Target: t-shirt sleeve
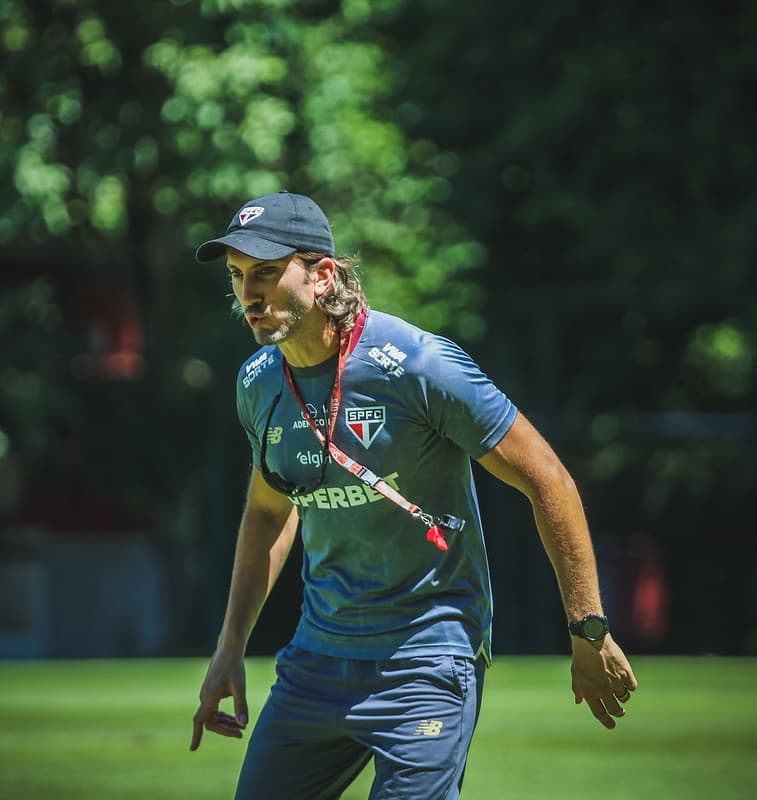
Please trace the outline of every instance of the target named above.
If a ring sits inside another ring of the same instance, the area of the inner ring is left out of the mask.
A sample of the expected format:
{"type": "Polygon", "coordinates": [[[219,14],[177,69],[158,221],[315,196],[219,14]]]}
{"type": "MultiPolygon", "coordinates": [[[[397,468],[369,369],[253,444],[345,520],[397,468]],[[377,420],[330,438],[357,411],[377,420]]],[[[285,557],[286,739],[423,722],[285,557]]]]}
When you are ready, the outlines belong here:
{"type": "Polygon", "coordinates": [[[253,417],[251,411],[249,394],[245,390],[243,384],[243,371],[240,372],[237,379],[236,392],[236,398],[237,412],[240,423],[245,432],[251,447],[252,455],[252,463],[256,468],[260,469],[260,441],[255,429],[253,422],[253,417]]]}
{"type": "Polygon", "coordinates": [[[481,370],[468,354],[453,342],[442,337],[434,337],[433,345],[423,348],[419,372],[429,422],[440,434],[454,442],[472,458],[477,459],[489,452],[510,429],[518,413],[516,406],[481,370]]]}

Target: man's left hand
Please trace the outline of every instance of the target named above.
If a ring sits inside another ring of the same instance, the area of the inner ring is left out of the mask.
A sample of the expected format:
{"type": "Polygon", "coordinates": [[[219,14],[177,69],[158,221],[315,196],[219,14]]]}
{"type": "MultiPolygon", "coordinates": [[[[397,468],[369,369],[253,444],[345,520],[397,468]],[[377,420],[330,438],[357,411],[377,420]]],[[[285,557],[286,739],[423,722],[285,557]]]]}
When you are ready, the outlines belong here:
{"type": "Polygon", "coordinates": [[[624,704],[629,701],[638,684],[631,667],[625,655],[608,633],[602,641],[593,643],[575,636],[571,637],[573,653],[572,666],[572,687],[577,705],[585,700],[593,714],[602,725],[609,729],[615,728],[616,724],[614,717],[621,717],[625,715],[624,704]]]}

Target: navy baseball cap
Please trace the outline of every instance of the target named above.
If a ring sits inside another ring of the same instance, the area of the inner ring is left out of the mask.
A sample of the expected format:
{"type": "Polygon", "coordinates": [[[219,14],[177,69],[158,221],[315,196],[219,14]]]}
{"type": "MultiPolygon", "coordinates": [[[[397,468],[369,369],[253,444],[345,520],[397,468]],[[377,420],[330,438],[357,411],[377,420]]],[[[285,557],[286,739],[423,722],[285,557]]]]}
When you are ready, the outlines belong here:
{"type": "Polygon", "coordinates": [[[198,261],[208,262],[225,255],[227,246],[233,248],[251,257],[266,260],[280,259],[297,251],[310,251],[335,256],[333,235],[325,214],[313,200],[303,195],[282,191],[275,194],[262,196],[248,201],[236,212],[223,236],[205,242],[199,246],[195,254],[198,261]]]}

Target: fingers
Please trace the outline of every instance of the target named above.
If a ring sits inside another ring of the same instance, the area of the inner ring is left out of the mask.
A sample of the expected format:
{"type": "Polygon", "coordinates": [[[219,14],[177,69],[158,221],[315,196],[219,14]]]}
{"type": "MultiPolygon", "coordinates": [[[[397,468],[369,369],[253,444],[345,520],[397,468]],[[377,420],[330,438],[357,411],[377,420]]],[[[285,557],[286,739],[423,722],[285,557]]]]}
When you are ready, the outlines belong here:
{"type": "Polygon", "coordinates": [[[242,731],[248,722],[241,723],[237,718],[217,709],[206,710],[202,705],[193,718],[193,734],[190,746],[190,751],[195,751],[201,743],[203,728],[217,734],[233,738],[242,738],[242,731]]]}
{"type": "Polygon", "coordinates": [[[612,691],[617,700],[622,703],[627,703],[631,697],[631,693],[638,689],[638,684],[634,675],[630,668],[627,671],[613,676],[612,683],[613,687],[612,691]]]}
{"type": "Polygon", "coordinates": [[[240,728],[246,727],[248,720],[248,708],[243,688],[239,693],[235,692],[234,697],[234,712],[235,718],[240,728]]]}
{"type": "Polygon", "coordinates": [[[631,698],[631,689],[624,684],[619,687],[613,690],[614,695],[620,703],[627,703],[631,698]]]}
{"type": "Polygon", "coordinates": [[[638,683],[625,656],[609,635],[600,650],[584,647],[581,641],[573,641],[573,661],[572,665],[573,691],[577,704],[583,697],[595,718],[606,728],[611,729],[616,727],[615,718],[625,717],[626,711],[624,705],[630,701],[632,692],[637,689],[638,683]]]}
{"type": "Polygon", "coordinates": [[[245,694],[245,677],[243,657],[235,652],[219,650],[213,656],[200,692],[200,705],[193,719],[193,732],[190,748],[193,752],[199,747],[204,729],[227,737],[240,738],[248,722],[248,709],[245,694]],[[232,696],[234,704],[234,717],[219,710],[219,702],[232,696]]]}
{"type": "Polygon", "coordinates": [[[199,746],[201,741],[205,717],[203,713],[203,708],[202,705],[193,718],[193,733],[189,751],[195,751],[199,746]]]}
{"type": "Polygon", "coordinates": [[[248,710],[246,698],[246,682],[243,670],[240,675],[237,675],[231,684],[231,692],[233,699],[234,711],[234,715],[240,728],[244,728],[248,722],[248,710]]]}
{"type": "Polygon", "coordinates": [[[626,710],[620,703],[626,704],[631,699],[631,691],[629,687],[621,683],[613,689],[594,696],[588,696],[574,687],[574,693],[577,705],[584,698],[592,713],[599,722],[608,729],[616,728],[616,723],[613,717],[621,718],[626,715],[626,710]]]}
{"type": "Polygon", "coordinates": [[[201,698],[201,704],[193,718],[193,733],[189,751],[195,751],[199,746],[201,742],[204,726],[210,729],[209,722],[213,717],[219,713],[218,708],[218,700],[216,699],[215,703],[209,702],[201,698]]]}
{"type": "Polygon", "coordinates": [[[609,694],[602,697],[598,697],[590,699],[586,697],[586,702],[595,718],[604,726],[609,729],[613,729],[617,726],[613,717],[619,718],[624,717],[626,713],[625,709],[621,706],[618,698],[614,694],[609,694]]]}
{"type": "Polygon", "coordinates": [[[236,718],[219,710],[215,710],[205,722],[205,729],[221,735],[234,738],[242,738],[242,730],[244,726],[240,725],[236,718]]]}
{"type": "MultiPolygon", "coordinates": [[[[610,715],[602,700],[597,698],[589,700],[588,697],[586,701],[595,718],[605,727],[608,729],[614,729],[616,725],[615,721],[610,715]]],[[[624,713],[621,708],[620,717],[624,713]]]]}
{"type": "Polygon", "coordinates": [[[218,709],[219,702],[230,693],[226,691],[214,693],[207,693],[204,686],[201,692],[201,703],[193,719],[193,732],[190,750],[195,751],[200,745],[204,729],[208,730],[217,734],[234,738],[242,738],[242,733],[248,722],[248,709],[245,695],[244,680],[240,686],[233,686],[232,691],[234,702],[234,717],[218,709]]]}

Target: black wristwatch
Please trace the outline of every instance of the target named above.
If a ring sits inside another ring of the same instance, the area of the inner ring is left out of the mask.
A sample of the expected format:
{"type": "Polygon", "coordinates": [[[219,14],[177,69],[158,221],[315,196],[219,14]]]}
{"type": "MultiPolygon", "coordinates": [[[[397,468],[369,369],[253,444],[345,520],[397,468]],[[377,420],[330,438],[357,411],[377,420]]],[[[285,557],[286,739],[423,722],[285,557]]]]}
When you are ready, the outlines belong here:
{"type": "Polygon", "coordinates": [[[609,631],[608,620],[606,616],[595,614],[588,614],[579,621],[569,623],[568,628],[570,633],[575,636],[591,641],[601,641],[609,631]]]}

